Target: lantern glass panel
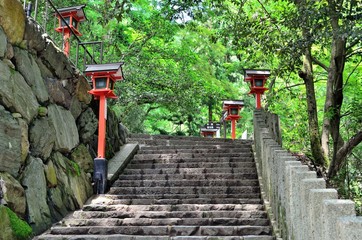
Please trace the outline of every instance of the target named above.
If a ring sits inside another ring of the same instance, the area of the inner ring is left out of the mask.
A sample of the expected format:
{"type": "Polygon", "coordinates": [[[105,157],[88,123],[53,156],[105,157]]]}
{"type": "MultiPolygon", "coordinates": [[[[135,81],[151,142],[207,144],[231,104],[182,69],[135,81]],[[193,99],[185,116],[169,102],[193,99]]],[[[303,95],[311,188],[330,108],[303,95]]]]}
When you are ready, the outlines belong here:
{"type": "Polygon", "coordinates": [[[255,87],[263,87],[263,79],[255,79],[255,87]]]}
{"type": "Polygon", "coordinates": [[[73,27],[77,29],[78,27],[78,21],[77,20],[73,18],[72,21],[72,23],[73,27]]]}
{"type": "Polygon", "coordinates": [[[231,114],[232,115],[238,115],[238,108],[231,108],[231,112],[230,110],[231,114]]]}
{"type": "MultiPolygon", "coordinates": [[[[68,24],[69,26],[70,22],[70,16],[66,17],[63,17],[68,24]]],[[[61,27],[66,27],[66,25],[64,21],[60,18],[61,23],[61,27]]]]}
{"type": "Polygon", "coordinates": [[[105,77],[101,77],[103,78],[96,78],[95,81],[95,89],[105,89],[107,86],[107,78],[105,77]]]}
{"type": "Polygon", "coordinates": [[[114,90],[115,83],[112,79],[110,82],[110,89],[113,90],[114,90]]]}

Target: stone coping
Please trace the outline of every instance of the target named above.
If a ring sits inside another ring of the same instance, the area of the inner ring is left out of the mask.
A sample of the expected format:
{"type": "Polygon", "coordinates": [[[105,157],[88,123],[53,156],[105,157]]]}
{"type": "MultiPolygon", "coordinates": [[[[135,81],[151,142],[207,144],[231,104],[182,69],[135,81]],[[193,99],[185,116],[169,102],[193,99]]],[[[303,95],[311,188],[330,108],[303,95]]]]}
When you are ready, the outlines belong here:
{"type": "Polygon", "coordinates": [[[120,149],[113,158],[108,161],[108,169],[107,180],[111,183],[113,183],[118,177],[120,173],[127,165],[139,149],[139,145],[134,143],[129,143],[129,144],[122,145],[120,149]]]}

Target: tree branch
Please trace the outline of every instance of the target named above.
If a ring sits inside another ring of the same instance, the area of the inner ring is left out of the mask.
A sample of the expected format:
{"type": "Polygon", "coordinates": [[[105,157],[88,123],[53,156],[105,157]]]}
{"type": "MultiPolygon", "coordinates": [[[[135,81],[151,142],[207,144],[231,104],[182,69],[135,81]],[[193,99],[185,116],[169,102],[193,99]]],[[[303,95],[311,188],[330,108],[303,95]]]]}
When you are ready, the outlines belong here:
{"type": "Polygon", "coordinates": [[[346,85],[347,86],[349,80],[352,75],[356,70],[359,65],[361,64],[362,60],[362,58],[359,62],[349,74],[347,78],[346,79],[346,84],[345,82],[343,89],[346,85]]]}
{"type": "Polygon", "coordinates": [[[360,48],[356,49],[355,51],[353,51],[350,53],[346,55],[346,59],[347,59],[353,56],[358,54],[362,54],[362,51],[357,51],[361,49],[362,49],[362,48],[360,48]]]}
{"type": "Polygon", "coordinates": [[[328,171],[328,178],[334,177],[342,167],[343,166],[348,155],[349,155],[355,146],[359,145],[362,141],[362,129],[358,132],[352,137],[337,151],[335,161],[337,162],[331,163],[330,167],[328,171]]]}
{"type": "Polygon", "coordinates": [[[361,42],[362,38],[362,37],[360,37],[356,39],[350,44],[348,44],[350,45],[346,47],[346,51],[347,51],[352,48],[356,45],[361,42]]]}
{"type": "Polygon", "coordinates": [[[325,71],[328,71],[328,68],[330,68],[323,63],[314,57],[312,55],[312,61],[316,64],[323,68],[325,71]]]}

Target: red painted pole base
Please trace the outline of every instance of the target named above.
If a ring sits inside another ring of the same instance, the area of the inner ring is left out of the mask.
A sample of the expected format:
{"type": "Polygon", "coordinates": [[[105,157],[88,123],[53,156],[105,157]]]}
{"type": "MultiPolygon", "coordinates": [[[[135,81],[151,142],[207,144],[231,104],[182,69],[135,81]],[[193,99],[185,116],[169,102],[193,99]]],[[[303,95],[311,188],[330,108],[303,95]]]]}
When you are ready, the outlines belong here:
{"type": "Polygon", "coordinates": [[[261,109],[261,94],[260,93],[256,93],[256,109],[261,109]]]}
{"type": "Polygon", "coordinates": [[[232,119],[231,124],[232,124],[231,135],[232,139],[234,140],[236,137],[236,120],[234,119],[232,119]]]}

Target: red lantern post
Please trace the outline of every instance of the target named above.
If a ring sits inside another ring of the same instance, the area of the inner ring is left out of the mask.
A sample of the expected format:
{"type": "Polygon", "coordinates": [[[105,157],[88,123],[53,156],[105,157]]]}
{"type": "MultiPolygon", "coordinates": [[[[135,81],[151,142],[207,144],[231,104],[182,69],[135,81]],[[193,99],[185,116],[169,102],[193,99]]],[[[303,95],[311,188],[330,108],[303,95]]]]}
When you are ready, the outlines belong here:
{"type": "Polygon", "coordinates": [[[83,8],[87,5],[81,5],[79,6],[69,7],[58,9],[57,10],[60,14],[56,13],[56,17],[58,18],[58,27],[54,30],[56,31],[63,34],[63,50],[66,56],[69,57],[70,51],[70,37],[73,29],[73,31],[76,36],[80,36],[82,35],[79,31],[79,23],[85,21],[86,19],[85,12],[84,14],[83,8]]]}
{"type": "Polygon", "coordinates": [[[241,118],[239,114],[239,113],[241,109],[244,105],[244,102],[241,100],[235,100],[231,101],[224,101],[223,104],[223,110],[226,111],[227,114],[225,120],[230,120],[232,125],[231,131],[232,139],[234,140],[236,137],[236,121],[240,119],[241,118]]]}
{"type": "Polygon", "coordinates": [[[106,191],[107,175],[107,162],[105,158],[106,129],[107,109],[107,98],[118,98],[114,93],[114,86],[116,81],[123,79],[123,74],[121,66],[124,64],[122,63],[112,63],[110,64],[100,64],[86,65],[86,69],[85,72],[87,76],[91,76],[93,88],[88,92],[96,97],[95,98],[100,100],[99,106],[98,141],[98,152],[97,156],[94,160],[94,176],[93,178],[96,185],[96,194],[102,194],[106,191]]]}
{"type": "Polygon", "coordinates": [[[245,69],[244,81],[250,83],[250,90],[249,94],[254,94],[256,98],[256,109],[260,109],[261,107],[261,96],[268,88],[264,88],[267,79],[270,75],[270,70],[257,70],[247,69],[246,71],[245,69]]]}

